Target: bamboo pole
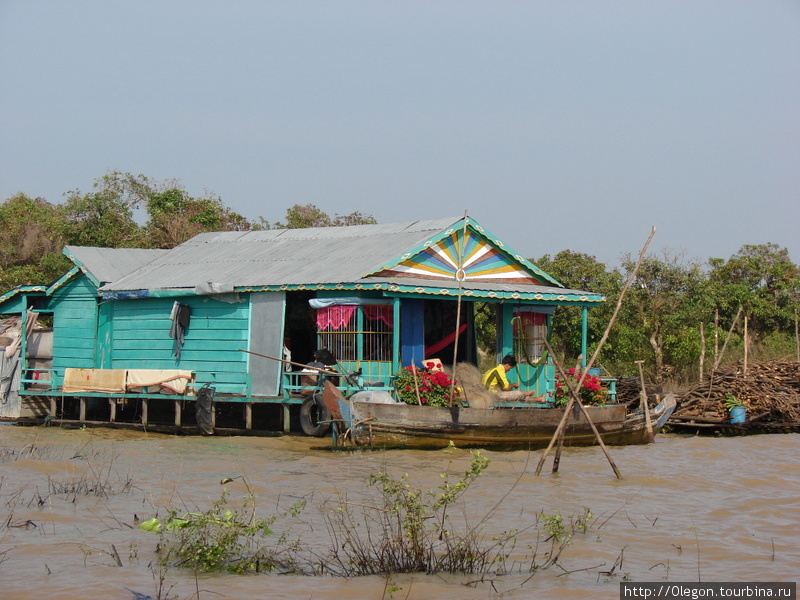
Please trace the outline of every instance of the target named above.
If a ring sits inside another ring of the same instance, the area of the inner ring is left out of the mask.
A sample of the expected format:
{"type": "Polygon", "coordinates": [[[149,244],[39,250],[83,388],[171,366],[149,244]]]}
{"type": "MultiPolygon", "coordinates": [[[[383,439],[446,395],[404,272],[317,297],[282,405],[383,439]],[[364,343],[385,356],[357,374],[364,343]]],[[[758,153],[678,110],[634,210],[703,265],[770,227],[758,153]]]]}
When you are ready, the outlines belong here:
{"type": "MultiPolygon", "coordinates": [[[[539,475],[545,460],[565,425],[568,414],[577,397],[577,390],[582,385],[589,368],[592,367],[609,335],[621,308],[623,300],[638,271],[648,247],[656,231],[656,227],[652,227],[651,232],[640,252],[636,265],[627,280],[620,294],[614,311],[603,335],[595,351],[585,369],[582,373],[575,389],[574,390],[569,379],[565,378],[570,394],[570,400],[559,425],[547,448],[540,459],[535,474],[539,475]]],[[[587,418],[617,478],[621,478],[621,474],[611,458],[601,438],[582,403],[578,402],[587,418]]],[[[556,367],[560,369],[560,365],[546,337],[544,341],[556,367]]]]}
{"type": "Polygon", "coordinates": [[[646,427],[649,439],[652,444],[655,440],[651,419],[648,400],[643,370],[643,360],[634,361],[638,366],[640,376],[641,386],[640,397],[645,416],[646,427]]]}
{"type": "MultiPolygon", "coordinates": [[[[588,372],[588,368],[582,372],[577,384],[573,386],[572,378],[568,377],[561,364],[555,357],[553,357],[554,363],[567,386],[570,392],[570,399],[565,410],[558,428],[547,449],[540,460],[538,467],[537,465],[536,475],[539,475],[541,468],[546,457],[555,442],[559,437],[563,437],[565,426],[569,416],[570,412],[575,405],[579,407],[590,426],[615,475],[618,479],[622,478],[621,474],[602,439],[602,437],[593,422],[587,410],[579,399],[578,392],[588,372]]],[[[552,356],[553,353],[548,341],[544,340],[552,356]]]]}
{"type": "Polygon", "coordinates": [[[293,362],[288,360],[267,355],[243,349],[239,349],[239,351],[250,354],[284,363],[309,369],[322,373],[341,375],[339,372],[331,368],[320,368],[300,363],[293,362]]]}
{"type": "Polygon", "coordinates": [[[704,376],[704,370],[706,346],[705,339],[704,324],[701,320],[700,327],[701,349],[699,361],[699,382],[702,383],[704,376]]]}
{"type": "Polygon", "coordinates": [[[458,250],[458,266],[455,275],[455,277],[458,282],[457,309],[456,327],[455,332],[452,371],[450,398],[450,405],[452,406],[455,388],[460,324],[462,300],[462,291],[463,281],[466,277],[463,268],[467,229],[467,220],[468,214],[465,209],[464,220],[461,239],[458,250]]]}
{"type": "Polygon", "coordinates": [[[743,377],[746,378],[748,369],[748,347],[749,343],[748,334],[748,316],[745,314],[743,323],[744,323],[743,330],[744,328],[744,350],[743,373],[743,377]]]}
{"type": "MultiPolygon", "coordinates": [[[[556,445],[556,450],[554,458],[552,470],[551,472],[554,473],[558,472],[559,467],[560,463],[561,453],[563,446],[563,442],[564,436],[565,428],[566,427],[562,428],[557,440],[556,445]]],[[[579,355],[576,361],[574,371],[578,372],[579,367],[582,360],[582,355],[579,355]]],[[[569,412],[567,412],[567,420],[569,417],[569,412]]]]}
{"type": "Polygon", "coordinates": [[[733,331],[738,323],[740,317],[744,307],[740,306],[731,325],[719,354],[716,358],[712,371],[716,371],[720,364],[729,341],[733,331]]]}

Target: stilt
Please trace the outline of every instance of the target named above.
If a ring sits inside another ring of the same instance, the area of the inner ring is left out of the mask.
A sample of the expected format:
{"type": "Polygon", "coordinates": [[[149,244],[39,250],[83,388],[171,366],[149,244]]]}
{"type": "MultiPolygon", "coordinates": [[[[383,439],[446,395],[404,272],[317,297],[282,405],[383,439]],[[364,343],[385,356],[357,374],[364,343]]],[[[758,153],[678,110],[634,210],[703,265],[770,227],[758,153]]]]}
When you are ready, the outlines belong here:
{"type": "Polygon", "coordinates": [[[252,429],[252,403],[246,401],[244,408],[245,428],[248,430],[252,429]]]}
{"type": "Polygon", "coordinates": [[[148,424],[148,399],[143,397],[142,402],[142,422],[143,426],[148,424]]]}
{"type": "Polygon", "coordinates": [[[86,419],[86,400],[83,396],[79,400],[79,421],[83,423],[86,419]]]}
{"type": "Polygon", "coordinates": [[[289,405],[285,403],[281,405],[283,409],[283,428],[284,432],[290,432],[290,414],[289,405]]]}
{"type": "Polygon", "coordinates": [[[114,423],[116,418],[116,400],[113,398],[108,399],[110,412],[109,421],[110,423],[114,423]]]}
{"type": "Polygon", "coordinates": [[[176,427],[181,427],[182,411],[181,413],[182,408],[181,403],[182,405],[182,400],[174,400],[174,423],[176,427]]]}

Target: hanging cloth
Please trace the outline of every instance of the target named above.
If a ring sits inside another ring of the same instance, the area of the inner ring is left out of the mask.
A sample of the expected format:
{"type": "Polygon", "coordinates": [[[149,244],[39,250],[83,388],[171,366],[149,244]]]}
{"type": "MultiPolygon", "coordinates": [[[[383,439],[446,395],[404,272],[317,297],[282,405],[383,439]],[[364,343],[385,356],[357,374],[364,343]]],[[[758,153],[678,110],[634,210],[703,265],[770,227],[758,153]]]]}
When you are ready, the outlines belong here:
{"type": "Polygon", "coordinates": [[[185,331],[188,326],[190,321],[191,309],[189,306],[181,304],[176,301],[173,306],[170,316],[172,323],[169,336],[175,340],[174,349],[174,355],[179,362],[181,356],[181,350],[184,343],[185,335],[185,331]]]}

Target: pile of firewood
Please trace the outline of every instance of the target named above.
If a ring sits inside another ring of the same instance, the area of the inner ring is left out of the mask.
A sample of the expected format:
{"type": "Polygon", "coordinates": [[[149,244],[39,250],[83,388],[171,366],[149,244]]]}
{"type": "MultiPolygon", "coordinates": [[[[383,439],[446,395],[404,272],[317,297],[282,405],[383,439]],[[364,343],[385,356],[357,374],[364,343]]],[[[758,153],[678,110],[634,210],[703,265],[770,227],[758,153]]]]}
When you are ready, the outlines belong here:
{"type": "Polygon", "coordinates": [[[680,395],[678,407],[671,418],[678,421],[694,420],[709,423],[727,421],[728,411],[725,399],[733,396],[747,405],[747,421],[779,424],[800,423],[800,362],[786,360],[749,362],[745,374],[743,361],[721,365],[713,374],[709,375],[701,382],[680,395]]]}

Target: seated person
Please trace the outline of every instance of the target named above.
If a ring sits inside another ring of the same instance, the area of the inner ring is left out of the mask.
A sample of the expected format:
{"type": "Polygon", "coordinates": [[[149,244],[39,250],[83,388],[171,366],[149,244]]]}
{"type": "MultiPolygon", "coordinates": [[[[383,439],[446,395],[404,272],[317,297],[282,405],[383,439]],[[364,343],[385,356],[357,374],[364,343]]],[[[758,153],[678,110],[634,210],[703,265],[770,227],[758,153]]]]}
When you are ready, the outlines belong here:
{"type": "Polygon", "coordinates": [[[484,386],[488,391],[497,395],[498,400],[506,402],[524,401],[534,396],[535,392],[531,391],[527,392],[517,391],[520,385],[516,383],[510,384],[507,378],[507,373],[517,365],[516,359],[512,355],[508,355],[504,357],[499,365],[487,371],[484,375],[482,381],[484,386]]]}
{"type": "MultiPolygon", "coordinates": [[[[330,351],[323,348],[314,351],[311,362],[306,365],[300,372],[309,374],[300,377],[300,384],[304,386],[316,386],[320,370],[329,370],[333,371],[333,368],[337,363],[336,359],[330,351]]],[[[301,395],[306,396],[312,395],[314,390],[308,388],[301,391],[301,395]]],[[[339,377],[328,377],[335,386],[339,384],[339,377]]]]}

